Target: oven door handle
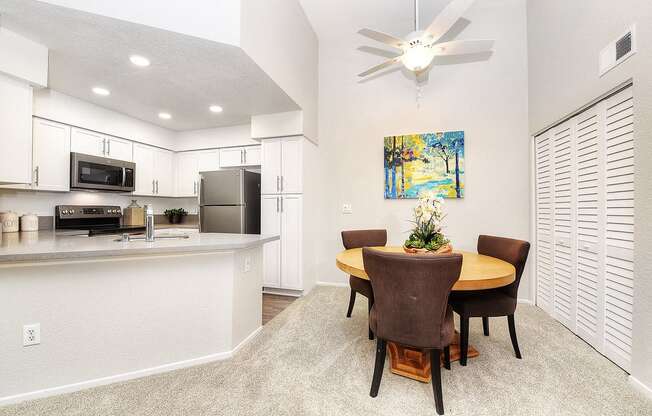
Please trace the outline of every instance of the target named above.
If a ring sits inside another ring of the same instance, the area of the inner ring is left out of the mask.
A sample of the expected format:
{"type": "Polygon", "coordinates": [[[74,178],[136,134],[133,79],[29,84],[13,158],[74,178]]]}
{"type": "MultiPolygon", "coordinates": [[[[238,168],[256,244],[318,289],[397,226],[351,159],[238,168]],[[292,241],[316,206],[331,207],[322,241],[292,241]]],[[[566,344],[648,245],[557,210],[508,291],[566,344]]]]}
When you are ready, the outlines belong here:
{"type": "Polygon", "coordinates": [[[122,167],[122,178],[121,187],[124,188],[126,187],[126,167],[122,167]]]}

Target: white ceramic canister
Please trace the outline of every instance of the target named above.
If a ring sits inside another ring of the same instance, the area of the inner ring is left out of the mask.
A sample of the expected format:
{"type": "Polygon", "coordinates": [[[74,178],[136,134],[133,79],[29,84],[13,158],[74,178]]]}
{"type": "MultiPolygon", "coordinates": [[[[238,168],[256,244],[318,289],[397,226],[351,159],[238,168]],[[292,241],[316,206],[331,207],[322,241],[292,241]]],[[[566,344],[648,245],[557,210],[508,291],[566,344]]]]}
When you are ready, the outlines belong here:
{"type": "Polygon", "coordinates": [[[10,233],[19,231],[19,221],[18,216],[16,213],[9,211],[10,212],[5,212],[0,215],[0,220],[2,223],[3,233],[10,233]]]}
{"type": "Polygon", "coordinates": [[[20,227],[21,231],[25,232],[29,232],[38,231],[39,225],[38,216],[32,213],[21,216],[20,221],[20,227]]]}

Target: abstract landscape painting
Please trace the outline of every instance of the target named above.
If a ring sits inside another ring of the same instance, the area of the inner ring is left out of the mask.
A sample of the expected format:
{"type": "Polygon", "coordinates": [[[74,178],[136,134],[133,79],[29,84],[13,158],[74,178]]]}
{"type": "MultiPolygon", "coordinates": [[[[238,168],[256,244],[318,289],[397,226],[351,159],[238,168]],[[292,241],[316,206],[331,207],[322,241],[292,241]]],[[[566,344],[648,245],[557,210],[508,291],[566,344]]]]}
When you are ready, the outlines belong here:
{"type": "Polygon", "coordinates": [[[385,199],[416,199],[423,190],[432,191],[445,198],[462,198],[464,194],[464,131],[458,131],[442,132],[384,137],[384,153],[385,199]]]}

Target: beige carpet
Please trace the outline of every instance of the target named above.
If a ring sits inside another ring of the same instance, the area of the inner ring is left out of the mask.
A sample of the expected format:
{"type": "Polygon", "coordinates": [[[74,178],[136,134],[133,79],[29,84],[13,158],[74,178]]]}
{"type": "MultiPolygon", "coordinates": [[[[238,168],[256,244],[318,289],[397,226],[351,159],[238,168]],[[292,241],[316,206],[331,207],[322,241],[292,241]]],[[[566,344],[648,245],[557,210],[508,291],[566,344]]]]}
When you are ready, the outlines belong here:
{"type": "MultiPolygon", "coordinates": [[[[375,343],[367,339],[365,299],[358,299],[352,319],[345,318],[349,289],[320,287],[306,297],[295,302],[269,323],[254,341],[229,360],[26,403],[0,409],[0,415],[131,415],[375,415],[435,415],[431,386],[393,375],[386,367],[378,398],[369,398],[375,343]]],[[[652,403],[631,387],[625,373],[540,310],[532,306],[520,305],[517,312],[517,329],[524,359],[518,361],[513,355],[505,319],[492,319],[490,338],[482,336],[480,320],[471,320],[471,342],[482,354],[464,367],[455,362],[451,370],[442,373],[446,415],[652,415],[652,403]]]]}

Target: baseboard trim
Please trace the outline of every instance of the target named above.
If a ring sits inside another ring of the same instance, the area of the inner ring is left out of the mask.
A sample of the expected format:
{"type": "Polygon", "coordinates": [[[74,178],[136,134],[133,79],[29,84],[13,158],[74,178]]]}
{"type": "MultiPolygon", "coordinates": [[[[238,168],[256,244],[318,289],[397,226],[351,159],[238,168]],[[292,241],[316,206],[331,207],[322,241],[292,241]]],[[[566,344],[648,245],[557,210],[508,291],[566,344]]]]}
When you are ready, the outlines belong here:
{"type": "Polygon", "coordinates": [[[344,283],[328,282],[319,281],[315,284],[318,286],[337,287],[349,287],[349,283],[347,282],[344,283]]]}
{"type": "Polygon", "coordinates": [[[630,382],[637,390],[638,390],[650,399],[652,400],[652,388],[646,385],[636,378],[631,375],[630,374],[628,378],[630,382]]]}
{"type": "Polygon", "coordinates": [[[233,350],[219,353],[211,354],[199,357],[148,368],[80,382],[4,397],[0,398],[0,406],[6,405],[58,395],[69,393],[90,388],[144,377],[199,365],[216,361],[224,360],[230,358],[251,341],[262,331],[263,327],[260,326],[235,347],[233,350]]]}

